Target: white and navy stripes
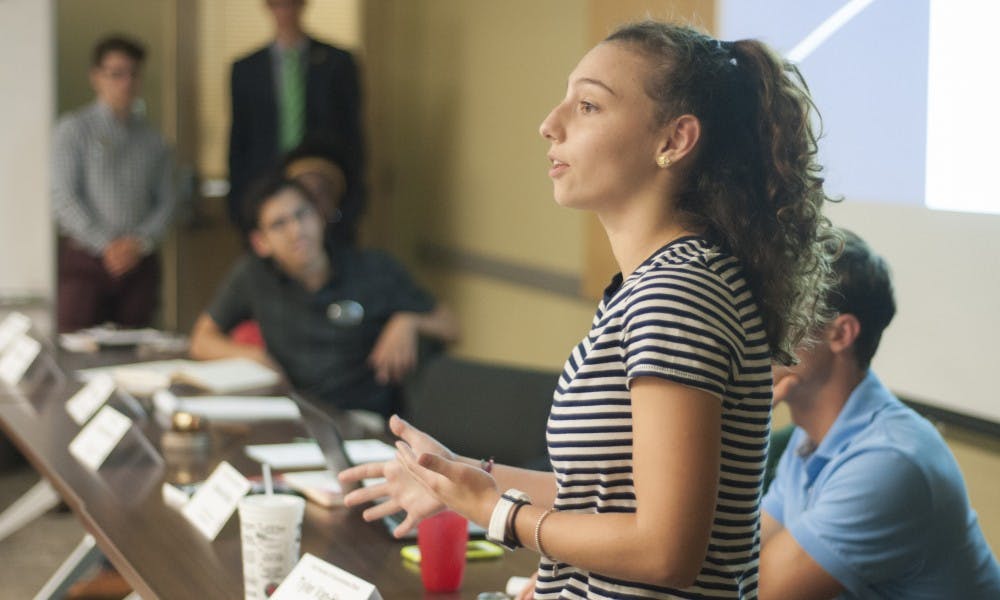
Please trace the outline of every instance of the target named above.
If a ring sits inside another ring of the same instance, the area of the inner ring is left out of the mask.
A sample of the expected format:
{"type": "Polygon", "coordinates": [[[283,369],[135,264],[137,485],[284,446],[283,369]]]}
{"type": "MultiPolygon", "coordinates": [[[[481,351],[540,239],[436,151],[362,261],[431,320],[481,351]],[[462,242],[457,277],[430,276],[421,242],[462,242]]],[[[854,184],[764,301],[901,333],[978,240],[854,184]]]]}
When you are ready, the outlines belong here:
{"type": "Polygon", "coordinates": [[[718,493],[708,552],[694,586],[680,590],[618,580],[559,564],[542,559],[536,593],[538,599],[573,598],[756,598],[761,484],[770,422],[771,394],[770,355],[761,319],[738,262],[701,238],[689,237],[672,242],[642,264],[624,281],[616,277],[598,308],[589,334],[574,350],[567,361],[555,393],[547,430],[548,449],[559,486],[555,506],[558,510],[588,513],[636,512],[632,456],[632,415],[628,382],[640,376],[662,377],[710,392],[722,402],[722,438],[718,493]]]}

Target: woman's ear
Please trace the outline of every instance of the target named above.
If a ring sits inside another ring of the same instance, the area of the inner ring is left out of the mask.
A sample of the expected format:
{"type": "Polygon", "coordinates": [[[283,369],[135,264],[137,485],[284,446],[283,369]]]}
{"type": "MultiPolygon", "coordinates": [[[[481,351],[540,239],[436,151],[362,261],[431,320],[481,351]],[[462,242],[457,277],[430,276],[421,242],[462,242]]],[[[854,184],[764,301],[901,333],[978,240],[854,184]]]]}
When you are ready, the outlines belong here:
{"type": "Polygon", "coordinates": [[[700,138],[700,121],[694,115],[684,114],[674,119],[664,127],[665,135],[657,154],[666,157],[669,163],[677,163],[693,152],[700,138]]]}

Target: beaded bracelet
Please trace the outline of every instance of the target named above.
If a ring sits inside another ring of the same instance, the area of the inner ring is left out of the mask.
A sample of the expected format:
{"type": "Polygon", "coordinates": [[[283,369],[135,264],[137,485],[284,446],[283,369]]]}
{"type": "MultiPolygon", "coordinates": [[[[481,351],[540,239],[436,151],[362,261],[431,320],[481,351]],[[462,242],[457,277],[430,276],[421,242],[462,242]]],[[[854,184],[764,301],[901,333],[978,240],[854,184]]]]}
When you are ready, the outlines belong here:
{"type": "Polygon", "coordinates": [[[539,553],[545,558],[551,562],[555,563],[554,559],[547,555],[542,546],[540,536],[540,532],[542,524],[552,511],[552,508],[545,510],[540,516],[537,521],[534,530],[534,539],[535,545],[539,553]]]}

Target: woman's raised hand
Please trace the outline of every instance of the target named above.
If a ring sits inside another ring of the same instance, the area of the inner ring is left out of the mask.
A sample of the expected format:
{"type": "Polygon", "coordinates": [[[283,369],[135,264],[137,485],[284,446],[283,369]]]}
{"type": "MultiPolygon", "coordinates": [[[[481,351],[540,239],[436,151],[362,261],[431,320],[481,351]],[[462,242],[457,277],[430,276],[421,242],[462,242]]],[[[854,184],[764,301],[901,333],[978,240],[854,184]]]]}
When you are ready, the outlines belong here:
{"type": "MultiPolygon", "coordinates": [[[[406,517],[392,533],[398,538],[404,536],[424,518],[442,510],[444,506],[428,489],[424,484],[416,479],[396,460],[385,462],[364,464],[342,471],[338,477],[343,482],[359,482],[366,479],[385,478],[384,482],[356,490],[345,496],[344,501],[346,506],[355,506],[386,497],[385,501],[368,508],[363,512],[363,518],[367,521],[377,520],[401,510],[406,510],[406,517]]],[[[456,456],[437,440],[416,428],[397,416],[393,416],[389,422],[391,431],[408,445],[423,454],[438,456],[452,461],[456,456]]]]}
{"type": "Polygon", "coordinates": [[[491,475],[480,468],[436,454],[428,453],[417,454],[414,449],[403,440],[397,443],[397,460],[413,479],[418,481],[442,504],[482,526],[486,526],[500,495],[496,482],[491,475]]]}

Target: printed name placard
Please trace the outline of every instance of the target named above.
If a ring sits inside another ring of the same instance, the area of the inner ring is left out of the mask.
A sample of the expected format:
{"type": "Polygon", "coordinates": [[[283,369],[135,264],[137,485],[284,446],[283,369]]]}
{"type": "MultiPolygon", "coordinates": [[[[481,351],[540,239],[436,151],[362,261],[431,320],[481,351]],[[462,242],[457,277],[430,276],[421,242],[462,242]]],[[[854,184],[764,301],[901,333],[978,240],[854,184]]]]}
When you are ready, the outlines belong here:
{"type": "Polygon", "coordinates": [[[30,330],[31,324],[31,320],[24,314],[17,312],[13,312],[8,315],[0,325],[0,351],[2,351],[12,342],[21,335],[25,334],[30,330]]]}
{"type": "Polygon", "coordinates": [[[94,378],[68,400],[65,406],[68,413],[79,426],[87,422],[102,405],[108,400],[115,388],[114,382],[111,376],[106,374],[101,374],[94,378]]]}
{"type": "Polygon", "coordinates": [[[295,567],[270,597],[270,600],[382,600],[381,596],[374,585],[308,553],[303,556],[295,567]]]}
{"type": "Polygon", "coordinates": [[[41,345],[37,340],[25,335],[21,335],[8,345],[0,358],[0,379],[9,385],[15,385],[20,382],[24,375],[41,351],[41,345]]]}
{"type": "Polygon", "coordinates": [[[189,500],[189,494],[175,486],[169,483],[163,482],[161,490],[164,504],[172,508],[179,510],[185,506],[189,500]]]}
{"type": "Polygon", "coordinates": [[[251,490],[251,483],[227,462],[223,460],[182,509],[182,513],[204,536],[213,541],[236,509],[239,500],[251,490]]]}
{"type": "Polygon", "coordinates": [[[120,441],[131,426],[131,421],[121,413],[109,406],[104,406],[98,413],[79,433],[72,441],[69,446],[69,452],[84,465],[93,470],[97,471],[114,448],[120,441]]]}

